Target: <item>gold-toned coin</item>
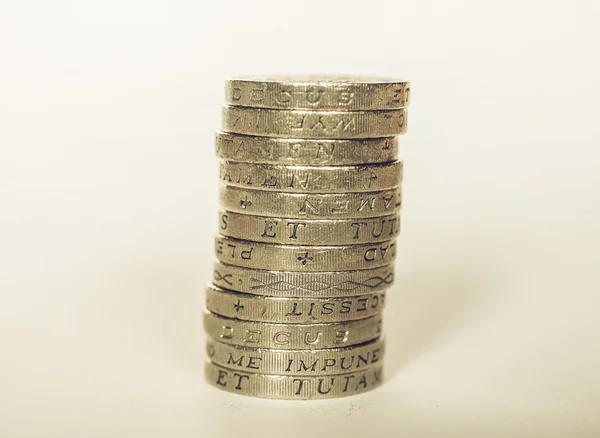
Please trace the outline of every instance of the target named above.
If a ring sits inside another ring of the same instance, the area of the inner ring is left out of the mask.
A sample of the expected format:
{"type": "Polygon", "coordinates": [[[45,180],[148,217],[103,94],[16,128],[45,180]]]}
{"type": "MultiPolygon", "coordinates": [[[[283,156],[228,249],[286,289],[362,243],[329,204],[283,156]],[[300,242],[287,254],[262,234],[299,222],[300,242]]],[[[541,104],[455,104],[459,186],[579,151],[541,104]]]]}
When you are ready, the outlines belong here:
{"type": "Polygon", "coordinates": [[[284,350],[302,350],[335,348],[360,344],[370,341],[379,337],[381,333],[382,318],[381,314],[367,318],[353,321],[330,323],[306,324],[267,323],[226,318],[209,312],[205,312],[203,321],[206,334],[211,338],[227,344],[259,348],[268,348],[284,350]]]}
{"type": "Polygon", "coordinates": [[[223,208],[229,211],[246,214],[272,217],[312,219],[361,218],[384,216],[396,213],[401,208],[401,187],[380,191],[333,194],[308,194],[279,192],[242,188],[221,184],[220,193],[220,203],[223,208]]]}
{"type": "Polygon", "coordinates": [[[230,345],[209,338],[206,343],[206,351],[208,359],[216,365],[250,373],[304,376],[312,376],[333,375],[360,371],[381,364],[385,353],[385,341],[380,338],[373,341],[350,347],[327,349],[303,350],[284,350],[255,348],[230,345]]]}
{"type": "Polygon", "coordinates": [[[375,78],[332,76],[306,76],[308,77],[235,78],[226,81],[226,104],[261,108],[294,109],[345,110],[377,110],[401,108],[408,106],[410,85],[408,82],[381,78],[375,78]]]}
{"type": "Polygon", "coordinates": [[[405,109],[377,111],[309,111],[268,109],[228,106],[224,106],[222,113],[222,130],[226,132],[241,134],[274,137],[324,139],[341,139],[384,137],[399,135],[405,132],[407,123],[407,113],[405,109]]]}
{"type": "Polygon", "coordinates": [[[289,219],[249,215],[221,210],[219,214],[219,226],[221,234],[230,237],[258,242],[275,243],[295,245],[347,245],[378,242],[394,239],[400,232],[400,218],[399,214],[370,218],[346,219],[289,219]]]}
{"type": "Polygon", "coordinates": [[[398,137],[388,137],[368,139],[298,139],[265,137],[217,132],[216,137],[216,156],[229,161],[270,164],[322,166],[320,165],[335,166],[362,165],[367,164],[392,162],[398,158],[398,137]]]}
{"type": "Polygon", "coordinates": [[[383,367],[380,365],[351,373],[317,377],[309,376],[285,376],[249,373],[242,372],[234,369],[218,366],[210,362],[205,362],[205,376],[208,383],[220,389],[233,393],[249,396],[274,399],[303,400],[322,399],[347,396],[359,394],[379,386],[383,381],[383,367]]]}
{"type": "Polygon", "coordinates": [[[215,314],[226,317],[250,321],[293,324],[323,323],[348,321],[366,318],[376,315],[382,311],[385,303],[385,291],[365,295],[331,298],[291,298],[269,297],[229,291],[209,284],[206,290],[206,309],[215,314]]]}
{"type": "Polygon", "coordinates": [[[227,185],[245,188],[253,188],[266,191],[271,191],[305,193],[330,193],[367,192],[391,189],[399,186],[402,180],[402,162],[398,161],[387,163],[359,166],[290,166],[233,162],[221,160],[219,178],[227,185]]]}
{"type": "Polygon", "coordinates": [[[265,296],[282,297],[303,297],[307,298],[332,297],[340,297],[369,294],[379,292],[388,288],[393,284],[394,276],[394,265],[392,264],[377,268],[360,270],[329,272],[298,272],[252,269],[230,265],[215,261],[213,275],[213,283],[218,286],[239,292],[265,296]]]}
{"type": "Polygon", "coordinates": [[[215,239],[215,252],[217,260],[232,265],[258,269],[309,272],[318,272],[367,269],[383,266],[392,263],[396,255],[396,240],[368,244],[329,246],[297,246],[261,243],[234,239],[217,235],[215,239]]]}

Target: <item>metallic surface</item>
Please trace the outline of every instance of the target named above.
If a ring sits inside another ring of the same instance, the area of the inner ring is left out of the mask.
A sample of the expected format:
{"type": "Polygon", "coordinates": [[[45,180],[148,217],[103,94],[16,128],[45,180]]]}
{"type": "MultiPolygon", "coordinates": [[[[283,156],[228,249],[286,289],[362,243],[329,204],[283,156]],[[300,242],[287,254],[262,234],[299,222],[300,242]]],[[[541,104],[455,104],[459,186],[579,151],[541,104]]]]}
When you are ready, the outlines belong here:
{"type": "Polygon", "coordinates": [[[224,343],[257,348],[270,348],[290,350],[303,350],[335,348],[360,344],[370,341],[379,337],[381,333],[382,317],[381,315],[359,320],[335,323],[299,324],[267,323],[226,318],[206,311],[204,317],[204,330],[209,337],[224,343]]]}
{"type": "Polygon", "coordinates": [[[237,239],[243,239],[257,242],[274,243],[294,245],[346,245],[387,241],[397,237],[400,231],[400,218],[399,214],[370,218],[348,219],[324,219],[320,220],[308,219],[289,219],[250,215],[220,210],[218,222],[220,234],[237,239]]]}
{"type": "Polygon", "coordinates": [[[381,364],[385,353],[385,341],[380,338],[373,341],[350,347],[326,349],[302,350],[286,350],[245,347],[230,345],[209,338],[206,343],[206,353],[209,360],[217,365],[250,373],[307,376],[315,376],[339,374],[358,371],[381,364]]]}
{"type": "Polygon", "coordinates": [[[266,297],[229,291],[209,284],[206,289],[206,310],[221,316],[249,321],[295,324],[324,323],[351,321],[370,317],[378,314],[383,310],[385,302],[385,291],[364,295],[333,298],[292,298],[266,297]]]}
{"type": "Polygon", "coordinates": [[[393,284],[394,276],[394,265],[392,264],[377,268],[360,270],[328,272],[298,272],[252,269],[229,265],[216,261],[214,265],[213,276],[213,283],[218,286],[235,291],[263,296],[284,297],[322,297],[339,297],[369,294],[387,289],[393,284]]]}
{"type": "Polygon", "coordinates": [[[356,270],[379,267],[392,263],[396,256],[396,240],[368,244],[329,246],[299,246],[272,244],[239,240],[217,235],[215,239],[215,255],[219,261],[237,266],[260,269],[274,270],[276,269],[305,272],[314,272],[356,270]]]}
{"type": "Polygon", "coordinates": [[[406,132],[407,118],[405,109],[378,111],[311,111],[264,109],[228,106],[224,106],[222,112],[222,131],[241,134],[274,137],[328,139],[368,138],[394,136],[406,132]]]}
{"type": "Polygon", "coordinates": [[[221,184],[220,193],[220,205],[226,210],[245,214],[295,219],[300,218],[310,219],[363,218],[383,216],[395,213],[400,210],[402,198],[400,186],[389,190],[356,193],[328,194],[309,194],[276,192],[253,189],[242,188],[221,184]]]}
{"type": "Polygon", "coordinates": [[[408,105],[410,85],[408,82],[379,78],[363,78],[336,76],[309,77],[238,78],[226,80],[225,99],[227,104],[232,105],[263,108],[292,109],[346,110],[376,110],[402,108],[408,105]]]}
{"type": "Polygon", "coordinates": [[[366,192],[390,189],[399,186],[402,180],[402,162],[397,161],[389,163],[357,166],[289,166],[233,162],[221,160],[219,177],[224,184],[245,188],[255,188],[260,190],[271,191],[305,193],[329,193],[366,192]]]}
{"type": "Polygon", "coordinates": [[[381,365],[350,373],[335,375],[314,377],[310,376],[285,376],[249,373],[242,372],[238,370],[223,367],[207,362],[205,366],[205,377],[208,383],[223,390],[238,394],[263,398],[297,400],[303,400],[322,399],[347,396],[359,394],[379,386],[383,381],[383,369],[381,365]]]}
{"type": "Polygon", "coordinates": [[[382,163],[394,161],[398,158],[398,137],[387,137],[367,139],[308,139],[276,138],[244,135],[218,132],[215,139],[216,155],[223,160],[252,163],[317,166],[321,165],[332,166],[363,165],[367,163],[382,163]]]}

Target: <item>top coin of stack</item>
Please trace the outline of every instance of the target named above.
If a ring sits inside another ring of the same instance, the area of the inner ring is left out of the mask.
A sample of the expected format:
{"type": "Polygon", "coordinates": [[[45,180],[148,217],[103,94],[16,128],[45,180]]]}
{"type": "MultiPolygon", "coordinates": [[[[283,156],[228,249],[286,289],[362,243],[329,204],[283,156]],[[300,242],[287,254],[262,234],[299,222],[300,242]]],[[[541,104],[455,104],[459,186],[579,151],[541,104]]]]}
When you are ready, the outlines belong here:
{"type": "Polygon", "coordinates": [[[221,160],[221,206],[213,283],[207,288],[205,326],[208,335],[206,375],[210,384],[231,392],[269,398],[311,399],[355,395],[381,383],[384,346],[381,336],[381,313],[387,288],[393,283],[396,238],[400,229],[401,180],[402,164],[398,159],[398,135],[405,132],[410,87],[408,82],[366,78],[328,77],[308,78],[240,78],[226,81],[226,104],[223,109],[223,131],[216,134],[216,153],[221,160]]]}

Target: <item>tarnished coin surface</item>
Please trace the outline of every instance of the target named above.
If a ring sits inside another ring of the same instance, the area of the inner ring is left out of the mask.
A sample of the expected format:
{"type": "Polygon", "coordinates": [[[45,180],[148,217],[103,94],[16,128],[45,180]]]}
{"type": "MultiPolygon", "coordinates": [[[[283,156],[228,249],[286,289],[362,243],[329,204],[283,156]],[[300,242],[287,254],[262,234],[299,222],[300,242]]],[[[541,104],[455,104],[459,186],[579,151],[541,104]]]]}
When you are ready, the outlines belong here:
{"type": "Polygon", "coordinates": [[[250,163],[233,162],[221,160],[219,176],[222,182],[228,185],[245,188],[253,188],[266,191],[306,193],[328,193],[367,192],[391,189],[399,186],[402,180],[402,162],[398,161],[386,163],[358,166],[288,166],[250,163]]]}
{"type": "Polygon", "coordinates": [[[376,315],[382,311],[385,303],[385,291],[365,295],[331,298],[308,298],[304,297],[290,298],[268,297],[229,291],[210,284],[206,290],[206,310],[221,316],[243,320],[265,322],[293,324],[323,323],[348,321],[366,318],[376,315]]]}
{"type": "Polygon", "coordinates": [[[230,237],[258,242],[275,243],[295,245],[346,245],[379,242],[392,239],[398,236],[400,229],[400,218],[399,214],[372,218],[315,220],[309,219],[289,219],[249,215],[221,210],[219,214],[219,228],[221,234],[230,237]]]}
{"type": "Polygon", "coordinates": [[[287,193],[243,188],[222,184],[220,191],[220,201],[222,208],[234,212],[252,215],[267,216],[291,219],[297,218],[316,219],[362,218],[384,216],[395,213],[400,209],[402,199],[400,187],[387,190],[367,192],[319,194],[287,193]]]}
{"type": "Polygon", "coordinates": [[[382,318],[381,314],[369,318],[345,322],[310,324],[291,324],[255,322],[223,317],[210,312],[205,312],[203,321],[206,334],[211,338],[228,344],[259,348],[267,348],[291,350],[297,350],[335,348],[360,344],[373,340],[379,337],[381,333],[382,318]]]}
{"type": "Polygon", "coordinates": [[[385,354],[385,341],[380,338],[366,343],[350,347],[326,349],[302,350],[286,350],[245,347],[227,344],[210,339],[206,343],[206,351],[208,359],[216,365],[251,373],[304,376],[315,376],[341,374],[358,371],[381,364],[385,354]]]}
{"type": "Polygon", "coordinates": [[[234,369],[222,367],[210,362],[205,362],[205,376],[208,383],[220,389],[233,393],[255,397],[275,399],[302,400],[323,399],[356,395],[377,387],[383,382],[383,366],[379,365],[350,373],[326,376],[287,376],[249,373],[234,369]]]}
{"type": "Polygon", "coordinates": [[[318,272],[369,269],[387,265],[393,262],[396,256],[396,240],[367,244],[326,246],[281,245],[239,240],[217,235],[215,239],[215,252],[217,260],[232,265],[258,269],[309,272],[318,272]]]}
{"type": "Polygon", "coordinates": [[[394,278],[394,265],[390,264],[382,267],[360,270],[325,272],[300,272],[254,269],[230,265],[216,261],[214,266],[212,283],[223,288],[240,292],[265,296],[282,297],[342,297],[369,294],[385,290],[393,284],[394,278]]]}
{"type": "Polygon", "coordinates": [[[401,134],[406,131],[407,123],[407,113],[405,109],[377,111],[329,111],[285,110],[224,106],[222,112],[222,130],[226,132],[249,135],[273,137],[327,139],[340,139],[387,137],[401,134]]]}
{"type": "Polygon", "coordinates": [[[299,139],[263,137],[217,132],[215,144],[217,156],[227,161],[269,164],[323,166],[338,166],[359,165],[392,162],[398,158],[398,137],[391,137],[360,139],[299,139]]]}
{"type": "Polygon", "coordinates": [[[227,104],[232,105],[263,108],[290,109],[345,110],[378,110],[402,108],[409,104],[410,82],[381,78],[376,78],[344,76],[312,76],[282,77],[260,77],[234,78],[226,81],[225,99],[227,104]]]}

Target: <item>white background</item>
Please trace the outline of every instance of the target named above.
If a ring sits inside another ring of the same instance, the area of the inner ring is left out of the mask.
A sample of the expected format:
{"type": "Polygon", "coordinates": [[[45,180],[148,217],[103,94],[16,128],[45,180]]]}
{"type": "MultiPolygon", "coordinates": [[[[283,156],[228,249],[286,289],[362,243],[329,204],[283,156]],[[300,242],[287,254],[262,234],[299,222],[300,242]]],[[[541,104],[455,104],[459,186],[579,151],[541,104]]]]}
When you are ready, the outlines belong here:
{"type": "Polygon", "coordinates": [[[600,127],[598,2],[592,0],[416,1],[172,1],[164,0],[44,1],[0,0],[0,436],[13,437],[374,437],[596,437],[600,432],[600,256],[600,127]],[[388,346],[387,383],[375,392],[352,398],[319,402],[275,402],[220,393],[203,382],[202,288],[211,275],[212,235],[217,229],[217,163],[213,150],[213,132],[219,128],[224,78],[232,75],[322,72],[400,77],[412,80],[408,133],[400,141],[405,162],[403,220],[397,265],[399,272],[386,309],[388,346]]]}

